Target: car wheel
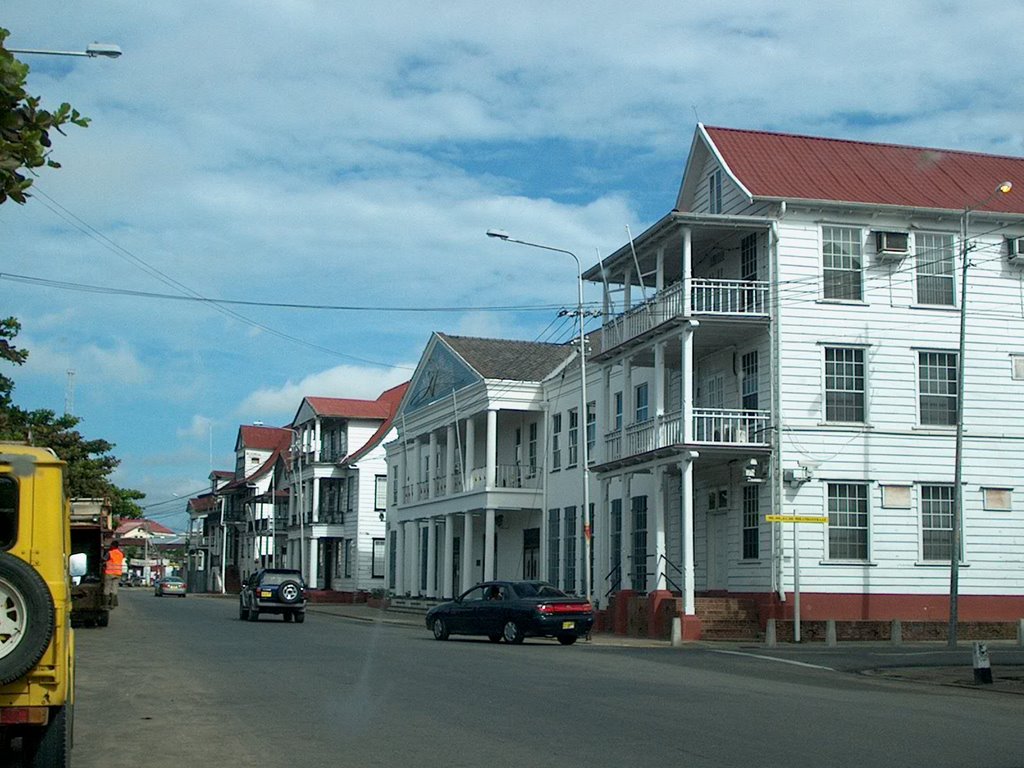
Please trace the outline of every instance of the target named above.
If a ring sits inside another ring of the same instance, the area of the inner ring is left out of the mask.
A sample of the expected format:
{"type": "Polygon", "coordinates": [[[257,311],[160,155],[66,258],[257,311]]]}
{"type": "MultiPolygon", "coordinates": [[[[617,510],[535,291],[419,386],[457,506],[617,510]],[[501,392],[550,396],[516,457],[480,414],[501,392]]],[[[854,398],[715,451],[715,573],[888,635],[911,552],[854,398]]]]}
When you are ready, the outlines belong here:
{"type": "Polygon", "coordinates": [[[248,610],[248,615],[247,617],[249,621],[254,622],[258,621],[259,615],[259,609],[253,608],[248,610]]]}
{"type": "Polygon", "coordinates": [[[287,611],[282,614],[282,618],[284,622],[292,622],[294,618],[294,613],[290,611],[287,611]]]}
{"type": "Polygon", "coordinates": [[[298,611],[294,613],[294,619],[295,623],[304,623],[305,619],[305,611],[298,611]]]}
{"type": "Polygon", "coordinates": [[[449,639],[449,631],[443,619],[439,617],[435,617],[431,626],[434,639],[439,641],[443,641],[449,639]]]}
{"type": "Polygon", "coordinates": [[[55,611],[52,596],[45,582],[36,570],[19,558],[4,552],[0,552],[0,687],[18,679],[35,666],[48,647],[54,631],[55,611]]]}
{"type": "Polygon", "coordinates": [[[71,742],[71,725],[69,713],[70,705],[66,705],[58,708],[51,718],[49,723],[39,735],[34,751],[28,764],[32,768],[49,768],[60,767],[67,768],[70,764],[71,742]]]}
{"type": "Polygon", "coordinates": [[[503,636],[506,642],[514,644],[520,644],[524,641],[524,636],[520,627],[515,621],[510,620],[504,625],[503,636]]]}
{"type": "Polygon", "coordinates": [[[248,612],[243,603],[242,604],[240,600],[239,607],[239,620],[244,621],[248,619],[248,612]]]}
{"type": "Polygon", "coordinates": [[[105,612],[100,614],[96,621],[96,625],[101,628],[109,626],[109,612],[105,612]]]}
{"type": "Polygon", "coordinates": [[[295,603],[301,598],[301,590],[300,585],[295,581],[289,580],[283,582],[278,589],[278,596],[281,601],[287,604],[295,603]]]}
{"type": "Polygon", "coordinates": [[[502,634],[495,634],[493,633],[488,635],[488,638],[491,643],[499,643],[502,638],[502,634]]]}
{"type": "Polygon", "coordinates": [[[577,639],[577,635],[573,634],[571,635],[559,635],[557,639],[559,643],[565,646],[571,645],[575,643],[577,639]]]}

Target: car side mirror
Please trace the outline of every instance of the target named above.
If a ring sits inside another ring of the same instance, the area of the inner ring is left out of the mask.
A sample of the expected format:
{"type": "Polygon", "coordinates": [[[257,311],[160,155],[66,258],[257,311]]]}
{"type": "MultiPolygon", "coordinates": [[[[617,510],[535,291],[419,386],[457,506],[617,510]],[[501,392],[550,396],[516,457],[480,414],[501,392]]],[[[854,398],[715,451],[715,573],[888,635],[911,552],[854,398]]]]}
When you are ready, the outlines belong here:
{"type": "Polygon", "coordinates": [[[76,553],[69,556],[69,575],[72,577],[81,577],[85,575],[87,571],[87,557],[86,553],[76,553]]]}

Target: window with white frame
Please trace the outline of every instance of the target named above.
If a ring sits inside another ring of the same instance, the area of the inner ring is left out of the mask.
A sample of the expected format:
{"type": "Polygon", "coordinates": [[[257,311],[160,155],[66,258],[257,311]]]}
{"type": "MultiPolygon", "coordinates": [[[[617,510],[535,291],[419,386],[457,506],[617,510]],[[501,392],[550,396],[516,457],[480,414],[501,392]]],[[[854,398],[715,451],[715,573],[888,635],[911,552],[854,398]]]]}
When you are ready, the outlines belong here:
{"type": "Polygon", "coordinates": [[[594,457],[596,441],[596,402],[592,401],[587,403],[586,420],[586,435],[588,459],[592,462],[594,457]]]}
{"type": "Polygon", "coordinates": [[[958,418],[958,352],[919,351],[918,359],[919,418],[922,426],[955,426],[958,418]]]}
{"type": "Polygon", "coordinates": [[[718,214],[722,212],[722,173],[720,169],[716,169],[709,175],[709,212],[713,214],[718,214]]]}
{"type": "Polygon", "coordinates": [[[742,378],[741,383],[741,402],[743,410],[757,410],[759,406],[759,375],[758,354],[756,350],[742,354],[741,363],[742,378]]]}
{"type": "Polygon", "coordinates": [[[567,467],[574,466],[578,463],[579,433],[579,418],[578,409],[569,409],[568,434],[567,467]]]}
{"type": "Polygon", "coordinates": [[[372,541],[372,553],[371,578],[383,578],[385,574],[384,572],[385,564],[385,538],[374,538],[372,541]]]}
{"type": "Polygon", "coordinates": [[[374,509],[377,511],[382,511],[386,509],[387,503],[387,489],[388,479],[386,475],[375,475],[375,494],[374,509]]]}
{"type": "Polygon", "coordinates": [[[759,559],[759,541],[760,537],[759,522],[759,510],[760,502],[759,485],[750,484],[743,486],[743,503],[742,554],[744,560],[759,559]]]}
{"type": "Polygon", "coordinates": [[[613,416],[614,430],[619,431],[621,430],[623,423],[623,393],[620,391],[614,393],[613,398],[613,408],[614,412],[613,416]]]}
{"type": "Polygon", "coordinates": [[[831,300],[861,301],[863,297],[862,278],[863,265],[862,232],[858,227],[822,226],[823,252],[823,298],[831,300]]]}
{"type": "Polygon", "coordinates": [[[865,375],[864,350],[860,348],[838,347],[826,347],[824,351],[825,357],[825,419],[829,422],[855,422],[860,423],[865,421],[865,375]]]}
{"type": "Polygon", "coordinates": [[[827,493],[829,549],[828,558],[838,560],[867,560],[869,552],[868,537],[869,512],[868,507],[868,486],[864,483],[827,483],[827,493]]]}
{"type": "Polygon", "coordinates": [[[922,545],[922,560],[927,561],[949,562],[952,549],[952,531],[955,501],[953,485],[921,485],[920,490],[920,502],[922,545]]]}
{"type": "Polygon", "coordinates": [[[634,423],[641,423],[647,421],[649,417],[649,404],[648,385],[646,382],[639,385],[635,388],[635,419],[634,423]]]}
{"type": "Polygon", "coordinates": [[[560,447],[562,423],[562,416],[560,413],[552,414],[551,426],[552,438],[552,462],[551,466],[552,470],[558,470],[561,466],[561,447],[560,447]]]}
{"type": "Polygon", "coordinates": [[[1015,381],[1024,381],[1024,355],[1011,354],[1011,379],[1015,381]]]}
{"type": "Polygon", "coordinates": [[[955,300],[954,239],[952,234],[917,232],[915,236],[917,302],[921,304],[948,306],[954,306],[955,300]]]}

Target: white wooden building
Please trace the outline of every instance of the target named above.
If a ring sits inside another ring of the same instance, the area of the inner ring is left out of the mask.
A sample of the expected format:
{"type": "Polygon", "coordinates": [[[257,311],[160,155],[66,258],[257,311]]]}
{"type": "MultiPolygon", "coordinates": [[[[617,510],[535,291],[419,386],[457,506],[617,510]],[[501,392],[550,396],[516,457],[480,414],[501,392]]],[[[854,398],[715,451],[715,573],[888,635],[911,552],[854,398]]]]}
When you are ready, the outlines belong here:
{"type": "Polygon", "coordinates": [[[400,439],[387,448],[392,475],[390,584],[396,593],[450,596],[483,576],[539,576],[581,593],[585,586],[580,440],[589,438],[593,540],[593,597],[600,604],[677,594],[686,637],[701,635],[700,597],[711,595],[739,596],[755,605],[759,618],[791,618],[798,589],[802,619],[944,620],[948,613],[957,424],[962,419],[962,534],[958,595],[963,620],[1012,620],[1024,614],[1024,326],[1024,159],[697,126],[674,210],[584,274],[606,288],[604,325],[589,335],[587,425],[579,417],[579,366],[572,347],[537,346],[537,367],[526,377],[498,370],[482,375],[474,341],[432,336],[397,420],[400,439]],[[961,319],[966,321],[962,407],[958,393],[961,319]],[[769,523],[769,514],[826,519],[824,523],[769,523]],[[964,253],[968,258],[966,307],[962,306],[964,253]]]}

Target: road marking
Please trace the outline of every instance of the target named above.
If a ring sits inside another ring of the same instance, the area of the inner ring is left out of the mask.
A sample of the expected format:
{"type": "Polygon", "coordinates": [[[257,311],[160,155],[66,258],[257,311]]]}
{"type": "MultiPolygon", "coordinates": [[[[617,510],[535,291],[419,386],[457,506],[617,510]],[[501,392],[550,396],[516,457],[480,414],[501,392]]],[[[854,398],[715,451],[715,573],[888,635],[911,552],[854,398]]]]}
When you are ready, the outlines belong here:
{"type": "Polygon", "coordinates": [[[713,653],[742,656],[798,666],[823,670],[835,672],[836,670],[830,667],[792,660],[757,654],[747,653],[736,651],[716,650],[712,649],[713,653]]]}

